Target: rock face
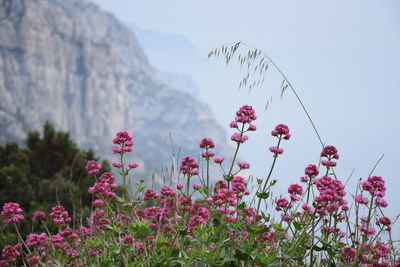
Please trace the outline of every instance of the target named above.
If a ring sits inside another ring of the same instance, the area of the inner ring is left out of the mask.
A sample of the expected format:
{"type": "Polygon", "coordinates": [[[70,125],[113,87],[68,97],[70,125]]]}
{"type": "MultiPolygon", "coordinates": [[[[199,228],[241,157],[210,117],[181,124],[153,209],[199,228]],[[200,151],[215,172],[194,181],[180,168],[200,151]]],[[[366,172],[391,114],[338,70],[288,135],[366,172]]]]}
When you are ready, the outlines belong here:
{"type": "Polygon", "coordinates": [[[170,162],[172,152],[169,132],[177,148],[182,145],[181,156],[187,155],[198,156],[198,141],[204,137],[210,137],[215,140],[221,154],[230,150],[225,133],[215,120],[209,107],[186,93],[169,88],[157,80],[157,75],[144,54],[133,33],[110,14],[103,11],[91,2],[84,0],[0,0],[0,144],[9,141],[21,141],[27,130],[40,129],[45,121],[51,121],[60,129],[69,131],[76,142],[86,148],[92,148],[103,156],[111,156],[111,141],[116,131],[124,129],[133,133],[135,141],[135,152],[132,157],[139,158],[146,165],[142,171],[156,169],[170,162]]]}

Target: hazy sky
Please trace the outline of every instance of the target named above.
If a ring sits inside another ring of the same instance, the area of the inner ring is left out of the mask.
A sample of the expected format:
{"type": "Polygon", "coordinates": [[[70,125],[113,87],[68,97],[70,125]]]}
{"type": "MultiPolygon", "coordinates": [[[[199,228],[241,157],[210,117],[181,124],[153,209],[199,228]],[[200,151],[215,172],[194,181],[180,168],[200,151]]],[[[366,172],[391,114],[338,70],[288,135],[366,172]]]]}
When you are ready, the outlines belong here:
{"type": "Polygon", "coordinates": [[[269,73],[264,86],[249,94],[244,90],[238,91],[237,86],[240,76],[237,64],[227,67],[220,61],[206,61],[208,50],[227,42],[243,41],[261,49],[276,61],[296,88],[309,110],[325,142],[337,146],[341,155],[336,172],[342,180],[346,180],[350,173],[355,169],[349,189],[354,186],[359,177],[365,178],[379,157],[386,154],[374,174],[386,178],[388,189],[387,198],[391,203],[387,213],[393,216],[399,212],[400,194],[400,176],[397,168],[399,152],[400,124],[400,1],[341,0],[331,1],[301,1],[297,0],[283,1],[237,1],[139,0],[94,0],[97,4],[116,15],[120,20],[133,23],[145,29],[160,32],[178,34],[187,37],[196,48],[199,56],[198,61],[192,63],[198,67],[190,72],[201,87],[201,100],[210,104],[218,121],[225,125],[230,122],[236,109],[243,104],[253,104],[260,118],[256,121],[259,131],[252,133],[240,156],[252,164],[252,171],[256,177],[265,177],[272,159],[267,147],[275,145],[275,141],[269,134],[274,125],[283,122],[290,127],[293,139],[283,144],[285,152],[278,162],[277,169],[273,177],[279,180],[279,189],[284,190],[291,183],[297,182],[307,164],[317,163],[320,146],[305,115],[291,92],[287,91],[282,101],[279,97],[280,78],[275,72],[269,73]],[[264,106],[271,94],[274,98],[272,104],[265,113],[264,106]]]}

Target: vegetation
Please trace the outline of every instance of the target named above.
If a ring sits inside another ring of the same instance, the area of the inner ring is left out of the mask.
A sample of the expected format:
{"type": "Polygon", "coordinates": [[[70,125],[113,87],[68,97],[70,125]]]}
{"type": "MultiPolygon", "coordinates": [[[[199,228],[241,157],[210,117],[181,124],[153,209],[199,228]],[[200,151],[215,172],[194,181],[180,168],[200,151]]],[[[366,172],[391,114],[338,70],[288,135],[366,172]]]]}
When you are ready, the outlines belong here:
{"type": "MultiPolygon", "coordinates": [[[[21,203],[8,202],[3,205],[1,216],[7,232],[19,239],[3,248],[0,265],[14,265],[20,260],[23,265],[64,266],[400,266],[399,252],[391,233],[396,218],[389,218],[384,215],[384,209],[388,204],[384,198],[386,189],[383,177],[370,175],[360,182],[353,195],[348,193],[343,182],[332,172],[339,160],[339,154],[335,146],[324,146],[320,155],[320,161],[306,166],[304,174],[290,185],[286,193],[276,198],[271,197],[276,180],[270,179],[275,167],[275,162],[284,155],[284,145],[291,137],[288,125],[279,124],[270,133],[277,143],[270,147],[272,158],[270,170],[264,178],[256,179],[254,192],[250,192],[250,181],[241,176],[241,171],[250,167],[248,162],[236,162],[240,147],[246,143],[249,133],[257,129],[253,122],[258,118],[252,106],[243,105],[236,113],[235,120],[229,123],[234,132],[230,139],[237,146],[231,162],[225,162],[223,157],[216,157],[212,149],[217,145],[209,138],[204,138],[199,143],[204,164],[200,164],[191,156],[182,157],[179,173],[171,172],[170,184],[162,186],[159,192],[145,188],[138,181],[136,190],[123,196],[118,195],[114,176],[96,160],[89,160],[86,165],[86,183],[92,183],[85,198],[93,197],[91,214],[77,225],[70,216],[71,206],[62,206],[56,201],[52,209],[44,208],[25,218],[27,204],[32,213],[33,205],[24,198],[19,199],[21,203]],[[208,170],[211,163],[221,167],[221,179],[213,183],[208,170]],[[32,232],[27,235],[19,233],[20,225],[29,220],[33,220],[32,232]],[[173,182],[177,174],[183,178],[184,184],[177,184],[173,182]],[[51,227],[59,229],[54,233],[47,230],[51,227]]],[[[133,171],[139,165],[135,162],[125,163],[124,156],[133,150],[133,137],[128,132],[120,131],[113,140],[113,152],[119,159],[112,164],[123,178],[124,184],[131,180],[135,181],[133,171]]],[[[51,177],[57,173],[56,168],[42,168],[39,160],[27,160],[29,154],[19,153],[7,158],[28,162],[26,167],[15,166],[14,171],[24,177],[24,168],[36,168],[35,174],[39,177],[51,177]]],[[[31,134],[31,138],[37,142],[27,142],[28,150],[49,144],[31,134]]],[[[33,185],[31,189],[26,191],[33,195],[37,194],[33,185]]],[[[60,153],[57,160],[64,160],[66,154],[60,153]]],[[[23,186],[30,184],[27,179],[22,179],[23,186]]],[[[53,160],[48,157],[42,156],[42,160],[53,160]]],[[[39,182],[51,178],[38,178],[39,182]]],[[[50,146],[55,152],[58,147],[50,146]]]]}
{"type": "MultiPolygon", "coordinates": [[[[66,132],[56,131],[52,124],[46,123],[43,128],[43,135],[36,131],[28,133],[25,141],[26,147],[21,147],[15,143],[8,143],[0,147],[0,203],[17,202],[24,208],[25,214],[29,217],[37,210],[48,210],[61,202],[73,215],[74,220],[71,225],[82,223],[84,218],[90,213],[91,196],[87,194],[87,189],[94,181],[87,173],[84,168],[88,160],[99,160],[92,151],[79,149],[66,132]]],[[[4,233],[0,238],[0,247],[4,247],[8,243],[17,241],[15,236],[9,235],[3,225],[0,225],[0,230],[4,233]]],[[[41,225],[32,225],[32,222],[24,221],[19,224],[20,231],[25,236],[34,226],[36,230],[45,230],[41,225]]],[[[103,170],[109,170],[108,164],[103,161],[103,170]]],[[[57,228],[49,226],[51,230],[57,230],[57,228]]]]}

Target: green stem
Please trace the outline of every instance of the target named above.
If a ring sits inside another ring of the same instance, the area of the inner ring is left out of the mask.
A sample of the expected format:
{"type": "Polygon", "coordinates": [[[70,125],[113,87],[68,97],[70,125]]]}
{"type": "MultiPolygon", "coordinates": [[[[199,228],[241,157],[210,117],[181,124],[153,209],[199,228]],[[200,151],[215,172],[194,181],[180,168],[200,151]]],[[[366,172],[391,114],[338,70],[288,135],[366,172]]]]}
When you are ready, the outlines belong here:
{"type": "MultiPolygon", "coordinates": [[[[275,153],[273,162],[272,164],[268,175],[266,180],[264,184],[264,186],[261,192],[262,193],[264,193],[266,189],[271,176],[277,159],[278,155],[276,154],[275,153]]],[[[260,207],[262,198],[259,198],[257,206],[257,214],[258,214],[260,207]]],[[[281,137],[279,137],[278,144],[277,143],[277,148],[279,148],[281,140],[281,137]]]]}

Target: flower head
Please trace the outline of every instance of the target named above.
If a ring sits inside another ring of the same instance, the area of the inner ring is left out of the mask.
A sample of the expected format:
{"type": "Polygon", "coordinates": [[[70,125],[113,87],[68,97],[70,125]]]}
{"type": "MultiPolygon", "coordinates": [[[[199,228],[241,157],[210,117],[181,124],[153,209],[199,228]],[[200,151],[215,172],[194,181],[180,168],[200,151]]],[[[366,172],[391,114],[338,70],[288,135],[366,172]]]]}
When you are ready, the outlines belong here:
{"type": "Polygon", "coordinates": [[[14,203],[10,202],[9,203],[5,203],[3,206],[2,212],[0,214],[1,217],[4,217],[4,223],[7,225],[15,224],[16,223],[23,220],[24,218],[24,216],[22,214],[23,211],[18,203],[14,203]]]}
{"type": "Polygon", "coordinates": [[[288,140],[290,139],[291,135],[290,135],[288,126],[284,124],[278,124],[275,128],[271,133],[272,136],[275,136],[279,138],[283,137],[283,139],[288,140]]]}
{"type": "Polygon", "coordinates": [[[215,144],[211,138],[203,138],[200,143],[199,146],[201,148],[206,148],[206,149],[210,148],[214,148],[215,146],[215,144]]]}
{"type": "Polygon", "coordinates": [[[193,157],[187,156],[182,159],[181,164],[180,171],[181,169],[182,173],[187,175],[189,176],[196,175],[200,172],[197,170],[199,167],[199,165],[193,157]]]}
{"type": "Polygon", "coordinates": [[[91,175],[93,174],[97,174],[100,170],[101,168],[101,164],[99,162],[92,160],[87,163],[86,168],[87,172],[91,175]]]}
{"type": "Polygon", "coordinates": [[[240,109],[236,112],[236,116],[235,121],[238,123],[250,123],[255,120],[257,119],[257,117],[254,110],[252,106],[247,105],[243,105],[243,106],[239,108],[240,109]]]}
{"type": "Polygon", "coordinates": [[[385,186],[385,182],[382,178],[381,176],[372,176],[362,183],[362,188],[367,191],[373,196],[377,197],[381,197],[380,198],[385,196],[386,187],[385,186]]]}

